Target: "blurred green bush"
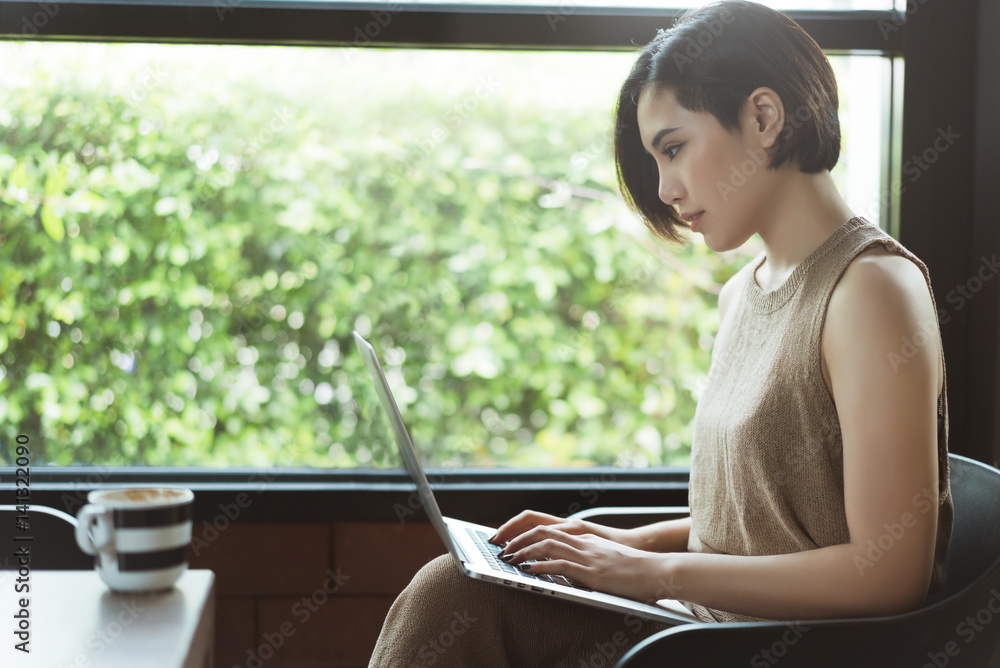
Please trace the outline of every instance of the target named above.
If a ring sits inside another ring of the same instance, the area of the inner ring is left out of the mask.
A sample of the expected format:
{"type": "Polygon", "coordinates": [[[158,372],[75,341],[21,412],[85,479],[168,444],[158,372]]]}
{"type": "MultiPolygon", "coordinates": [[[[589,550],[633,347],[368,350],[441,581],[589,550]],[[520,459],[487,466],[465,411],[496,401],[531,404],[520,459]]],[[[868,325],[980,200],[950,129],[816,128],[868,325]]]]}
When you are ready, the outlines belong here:
{"type": "Polygon", "coordinates": [[[395,451],[351,337],[352,328],[369,337],[379,352],[416,441],[434,466],[656,466],[688,463],[695,405],[709,367],[719,288],[755,249],[719,256],[697,241],[683,248],[661,248],[623,207],[615,190],[609,152],[612,101],[633,55],[349,50],[222,46],[62,44],[18,44],[17,63],[0,75],[0,131],[5,149],[0,157],[0,463],[10,465],[15,435],[31,437],[34,465],[110,465],[371,467],[396,465],[395,451]]]}

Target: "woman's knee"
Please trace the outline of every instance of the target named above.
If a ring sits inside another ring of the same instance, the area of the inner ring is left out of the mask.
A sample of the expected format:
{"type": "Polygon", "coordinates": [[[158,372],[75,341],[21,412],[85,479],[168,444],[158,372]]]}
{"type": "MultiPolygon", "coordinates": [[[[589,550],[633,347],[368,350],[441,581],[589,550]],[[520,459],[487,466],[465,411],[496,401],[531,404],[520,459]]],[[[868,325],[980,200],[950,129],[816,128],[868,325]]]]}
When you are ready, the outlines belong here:
{"type": "Polygon", "coordinates": [[[404,591],[412,591],[417,590],[427,592],[437,592],[462,586],[467,583],[473,583],[470,579],[463,576],[459,571],[452,558],[449,554],[443,554],[429,561],[417,571],[404,591]]]}
{"type": "Polygon", "coordinates": [[[444,554],[433,559],[420,568],[400,595],[397,602],[407,605],[417,606],[433,615],[433,611],[441,612],[440,608],[452,608],[457,605],[476,606],[489,597],[491,587],[487,584],[468,577],[461,573],[450,555],[444,554]]]}

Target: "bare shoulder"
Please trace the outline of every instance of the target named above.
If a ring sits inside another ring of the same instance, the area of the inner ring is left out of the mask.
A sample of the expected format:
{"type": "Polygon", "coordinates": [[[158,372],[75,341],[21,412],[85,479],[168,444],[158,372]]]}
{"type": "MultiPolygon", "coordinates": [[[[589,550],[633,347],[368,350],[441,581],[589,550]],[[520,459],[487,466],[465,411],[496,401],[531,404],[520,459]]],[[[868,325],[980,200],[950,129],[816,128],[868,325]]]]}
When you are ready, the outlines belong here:
{"type": "MultiPolygon", "coordinates": [[[[928,332],[937,331],[937,320],[927,283],[920,268],[906,257],[893,253],[880,245],[860,253],[851,263],[833,290],[823,328],[822,345],[824,376],[830,386],[828,365],[838,349],[845,352],[856,347],[861,339],[874,346],[883,347],[886,355],[906,348],[906,340],[912,341],[920,332],[919,354],[932,365],[941,367],[936,361],[940,353],[940,341],[938,336],[927,336],[928,332]]],[[[938,380],[940,386],[941,372],[939,367],[938,380]]]]}
{"type": "Polygon", "coordinates": [[[857,305],[864,309],[864,304],[886,307],[898,306],[914,310],[910,314],[919,317],[935,316],[926,280],[918,266],[905,257],[891,252],[882,246],[876,246],[861,253],[852,261],[835,287],[831,299],[830,308],[845,309],[857,305]]]}
{"type": "Polygon", "coordinates": [[[927,292],[927,282],[920,267],[901,255],[894,253],[882,246],[877,246],[860,253],[848,267],[837,287],[844,285],[855,287],[860,284],[868,288],[892,290],[892,288],[914,290],[922,294],[927,292]]]}

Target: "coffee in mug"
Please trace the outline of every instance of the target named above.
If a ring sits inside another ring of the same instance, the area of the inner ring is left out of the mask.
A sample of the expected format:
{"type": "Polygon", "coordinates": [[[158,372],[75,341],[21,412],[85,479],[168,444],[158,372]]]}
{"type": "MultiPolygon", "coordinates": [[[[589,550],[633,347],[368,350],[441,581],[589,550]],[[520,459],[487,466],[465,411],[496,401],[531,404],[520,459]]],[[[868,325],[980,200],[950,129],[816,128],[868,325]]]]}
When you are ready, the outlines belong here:
{"type": "Polygon", "coordinates": [[[95,567],[103,581],[114,591],[133,592],[163,590],[171,587],[187,568],[192,529],[192,506],[194,495],[190,489],[177,487],[132,487],[95,490],[88,494],[88,504],[79,510],[76,532],[77,543],[85,553],[95,555],[95,567]]]}

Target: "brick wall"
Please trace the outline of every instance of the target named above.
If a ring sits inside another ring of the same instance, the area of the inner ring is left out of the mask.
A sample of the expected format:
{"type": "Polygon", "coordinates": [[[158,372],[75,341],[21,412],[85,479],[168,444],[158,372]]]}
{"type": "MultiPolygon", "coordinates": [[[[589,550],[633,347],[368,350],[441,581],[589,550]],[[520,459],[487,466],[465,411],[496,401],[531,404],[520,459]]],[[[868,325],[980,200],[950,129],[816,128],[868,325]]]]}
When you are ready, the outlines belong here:
{"type": "Polygon", "coordinates": [[[366,666],[385,617],[394,599],[421,566],[446,550],[431,526],[426,522],[291,524],[235,524],[215,534],[200,532],[196,526],[189,567],[211,569],[215,574],[217,602],[215,668],[358,668],[366,666]]]}

